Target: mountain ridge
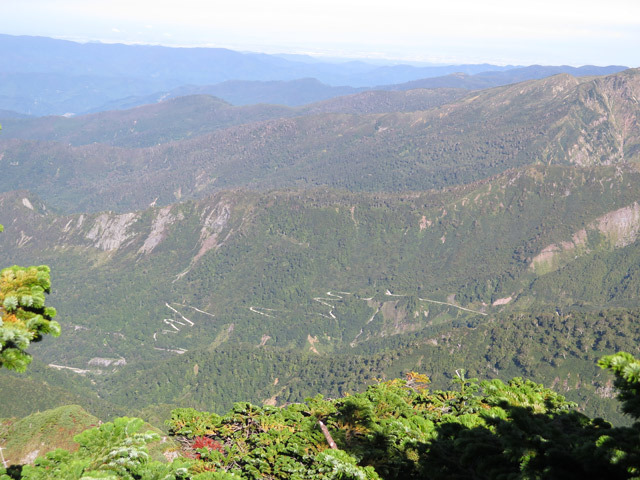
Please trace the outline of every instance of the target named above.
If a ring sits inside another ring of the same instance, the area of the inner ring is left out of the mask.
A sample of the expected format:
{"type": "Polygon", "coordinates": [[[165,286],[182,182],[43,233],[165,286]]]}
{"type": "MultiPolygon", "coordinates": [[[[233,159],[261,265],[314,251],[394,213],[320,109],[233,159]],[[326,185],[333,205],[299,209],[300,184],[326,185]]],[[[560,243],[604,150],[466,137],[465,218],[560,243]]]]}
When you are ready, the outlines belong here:
{"type": "Polygon", "coordinates": [[[80,116],[67,117],[55,116],[4,120],[3,138],[16,138],[69,143],[76,146],[94,143],[103,143],[115,146],[140,148],[174,141],[233,126],[280,118],[327,113],[349,113],[353,114],[382,113],[403,110],[422,110],[448,102],[462,96],[465,92],[453,89],[435,89],[397,92],[370,91],[322,101],[295,108],[275,105],[260,105],[234,106],[216,97],[202,94],[171,98],[158,103],[140,106],[122,111],[104,112],[80,116]]]}
{"type": "Polygon", "coordinates": [[[616,163],[638,159],[640,137],[637,120],[640,72],[636,69],[602,78],[577,79],[566,74],[478,92],[451,103],[423,111],[363,115],[332,113],[275,119],[229,127],[195,137],[145,148],[131,149],[94,144],[75,147],[60,143],[10,139],[0,141],[0,166],[16,173],[0,182],[0,189],[7,190],[17,181],[40,194],[52,207],[80,211],[107,209],[126,211],[158,202],[163,205],[185,198],[195,198],[220,189],[242,187],[262,189],[323,186],[363,191],[415,191],[471,182],[516,167],[539,162],[583,165],[616,163]]]}

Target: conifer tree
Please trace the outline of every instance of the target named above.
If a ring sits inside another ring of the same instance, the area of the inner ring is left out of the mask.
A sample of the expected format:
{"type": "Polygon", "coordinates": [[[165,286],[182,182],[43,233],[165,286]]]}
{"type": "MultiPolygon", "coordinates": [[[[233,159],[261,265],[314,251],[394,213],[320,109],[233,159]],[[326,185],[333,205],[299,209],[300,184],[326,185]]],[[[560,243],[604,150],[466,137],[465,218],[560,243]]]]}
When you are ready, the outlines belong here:
{"type": "Polygon", "coordinates": [[[615,354],[603,357],[598,363],[601,367],[612,372],[615,376],[614,384],[618,392],[618,398],[622,405],[622,411],[632,417],[635,422],[631,427],[621,427],[616,429],[610,434],[599,439],[599,446],[607,452],[611,462],[619,465],[626,470],[630,478],[640,478],[640,361],[628,352],[619,352],[615,354]]]}
{"type": "Polygon", "coordinates": [[[0,270],[0,367],[4,367],[18,371],[24,371],[31,360],[31,356],[25,351],[31,342],[40,341],[45,334],[60,335],[60,325],[53,319],[57,313],[54,308],[45,306],[45,294],[50,292],[50,269],[46,265],[27,267],[14,266],[0,270]]]}
{"type": "Polygon", "coordinates": [[[614,373],[615,377],[615,386],[618,391],[618,398],[622,404],[622,410],[636,420],[640,420],[640,361],[627,352],[619,352],[615,354],[603,357],[598,363],[601,367],[614,373]]]}

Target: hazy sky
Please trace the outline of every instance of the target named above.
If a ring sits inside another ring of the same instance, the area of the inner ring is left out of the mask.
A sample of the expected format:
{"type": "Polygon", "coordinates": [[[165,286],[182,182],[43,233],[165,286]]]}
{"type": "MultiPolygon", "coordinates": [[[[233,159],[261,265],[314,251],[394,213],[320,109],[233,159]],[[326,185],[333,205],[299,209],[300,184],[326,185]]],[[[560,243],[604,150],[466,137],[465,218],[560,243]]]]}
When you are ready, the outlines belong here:
{"type": "Polygon", "coordinates": [[[0,0],[0,33],[38,35],[86,41],[162,44],[172,46],[212,46],[271,53],[302,53],[347,57],[392,58],[418,61],[451,63],[552,64],[583,64],[640,66],[640,0],[461,0],[419,1],[397,0],[226,0],[0,0]]]}

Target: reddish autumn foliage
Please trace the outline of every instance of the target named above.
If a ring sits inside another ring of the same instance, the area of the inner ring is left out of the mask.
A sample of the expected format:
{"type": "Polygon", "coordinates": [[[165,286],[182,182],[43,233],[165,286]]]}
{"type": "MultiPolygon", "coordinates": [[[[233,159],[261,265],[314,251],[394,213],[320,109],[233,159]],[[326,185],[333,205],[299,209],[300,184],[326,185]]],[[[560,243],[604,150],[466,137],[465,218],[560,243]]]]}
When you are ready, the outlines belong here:
{"type": "MultiPolygon", "coordinates": [[[[194,438],[192,448],[195,450],[205,448],[209,451],[216,450],[220,452],[224,452],[223,445],[217,441],[209,437],[203,436],[199,436],[194,438]]],[[[200,459],[200,453],[195,453],[195,458],[200,459]]]]}

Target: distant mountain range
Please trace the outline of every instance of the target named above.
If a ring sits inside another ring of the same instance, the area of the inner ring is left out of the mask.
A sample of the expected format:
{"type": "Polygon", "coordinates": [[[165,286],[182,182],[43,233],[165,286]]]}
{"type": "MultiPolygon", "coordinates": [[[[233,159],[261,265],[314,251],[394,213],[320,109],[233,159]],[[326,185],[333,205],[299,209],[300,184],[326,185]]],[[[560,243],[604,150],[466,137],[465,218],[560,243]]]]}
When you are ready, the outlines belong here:
{"type": "Polygon", "coordinates": [[[236,105],[267,103],[296,106],[370,89],[397,90],[437,87],[479,89],[562,73],[577,75],[599,75],[619,71],[627,67],[536,67],[521,68],[484,64],[418,67],[410,65],[379,65],[356,61],[335,63],[302,61],[297,57],[235,52],[230,50],[211,48],[174,48],[153,46],[88,43],[84,44],[41,37],[0,35],[0,109],[36,116],[49,115],[78,114],[132,107],[178,96],[203,93],[216,96],[236,105]],[[405,84],[415,81],[419,84],[405,84]]]}
{"type": "Polygon", "coordinates": [[[520,166],[540,162],[556,164],[605,165],[637,159],[640,152],[637,99],[640,95],[640,70],[628,70],[611,76],[578,79],[567,74],[476,92],[460,98],[460,91],[407,91],[342,97],[296,111],[282,107],[233,107],[210,97],[193,97],[117,113],[93,115],[71,119],[33,119],[8,121],[0,139],[0,167],[12,174],[0,177],[0,189],[7,191],[17,184],[35,191],[51,206],[67,211],[136,210],[155,202],[162,206],[181,199],[199,197],[221,189],[243,187],[266,189],[272,188],[325,186],[360,191],[416,191],[472,182],[520,166]]]}
{"type": "Polygon", "coordinates": [[[378,88],[386,90],[406,90],[418,88],[440,88],[444,87],[455,88],[462,88],[470,90],[478,90],[536,79],[540,79],[563,73],[569,74],[575,77],[596,76],[608,75],[619,72],[627,68],[622,66],[608,66],[604,67],[590,66],[575,67],[567,66],[550,66],[532,65],[532,66],[513,68],[502,71],[487,71],[474,74],[469,74],[458,72],[443,76],[421,79],[395,85],[382,86],[378,88]]]}
{"type": "Polygon", "coordinates": [[[175,87],[186,84],[210,84],[233,80],[289,80],[312,77],[330,85],[370,86],[459,72],[470,74],[491,70],[505,70],[514,67],[485,64],[419,67],[408,65],[382,66],[361,61],[333,63],[321,62],[303,62],[275,55],[255,53],[243,53],[221,48],[175,48],[159,46],[89,43],[79,43],[42,37],[0,35],[0,54],[3,58],[2,72],[40,73],[44,72],[82,77],[86,76],[104,78],[141,78],[166,87],[175,87]]]}
{"type": "Polygon", "coordinates": [[[367,91],[404,91],[418,89],[452,89],[479,90],[534,79],[539,79],[562,73],[567,73],[577,77],[606,75],[619,72],[627,68],[619,66],[600,67],[588,66],[577,68],[566,66],[555,67],[532,66],[502,71],[489,71],[472,75],[464,73],[453,73],[443,76],[430,77],[398,84],[391,84],[357,88],[348,86],[334,87],[322,83],[316,79],[310,78],[286,81],[227,81],[219,84],[207,86],[182,86],[172,90],[142,97],[131,97],[114,101],[96,108],[95,111],[99,111],[129,108],[186,95],[199,94],[213,95],[236,105],[245,105],[263,103],[293,106],[298,106],[346,95],[367,91]]]}
{"type": "Polygon", "coordinates": [[[467,90],[438,88],[403,91],[371,91],[335,98],[298,107],[265,104],[234,106],[218,98],[207,95],[195,95],[181,96],[125,110],[115,110],[88,115],[67,117],[59,116],[36,117],[16,116],[3,120],[3,138],[13,138],[68,143],[76,146],[97,143],[123,147],[149,147],[164,143],[190,138],[230,127],[277,119],[333,113],[360,115],[368,114],[426,110],[455,100],[467,94],[467,90]]]}

